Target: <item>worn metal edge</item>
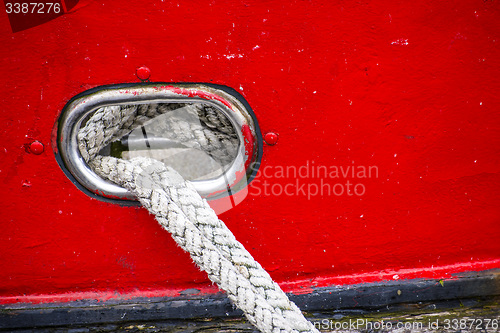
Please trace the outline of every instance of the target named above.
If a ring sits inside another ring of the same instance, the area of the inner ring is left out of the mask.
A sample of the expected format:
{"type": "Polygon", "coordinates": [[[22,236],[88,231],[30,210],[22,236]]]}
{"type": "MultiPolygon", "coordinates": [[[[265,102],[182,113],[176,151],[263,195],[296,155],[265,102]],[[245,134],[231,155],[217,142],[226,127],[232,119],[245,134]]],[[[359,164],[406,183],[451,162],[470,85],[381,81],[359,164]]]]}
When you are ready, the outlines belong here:
{"type": "MultiPolygon", "coordinates": [[[[263,138],[257,117],[250,105],[240,92],[233,88],[225,85],[205,82],[175,82],[149,81],[147,82],[135,82],[112,84],[96,86],[87,90],[81,92],[69,99],[58,114],[52,130],[52,147],[56,162],[69,180],[80,190],[90,197],[99,201],[126,206],[137,207],[142,205],[138,201],[132,200],[126,200],[118,198],[107,197],[91,191],[78,181],[68,168],[61,154],[59,138],[60,134],[62,117],[68,110],[73,102],[79,99],[107,90],[115,90],[138,87],[158,87],[163,85],[190,88],[203,86],[217,90],[226,94],[242,105],[246,112],[253,122],[256,139],[256,152],[255,161],[249,164],[246,183],[248,186],[255,178],[260,167],[263,154],[263,138]]],[[[232,195],[240,190],[238,188],[230,194],[232,195]]]]}
{"type": "MultiPolygon", "coordinates": [[[[233,307],[224,293],[206,295],[187,295],[179,297],[161,297],[137,298],[126,300],[112,300],[101,302],[94,300],[84,300],[61,303],[28,304],[22,303],[0,305],[0,330],[10,329],[103,324],[148,321],[181,320],[201,318],[218,318],[242,316],[242,312],[233,307]]],[[[470,272],[457,274],[451,279],[444,280],[420,279],[389,281],[342,286],[317,287],[304,294],[289,294],[290,299],[296,303],[302,311],[310,312],[349,310],[372,311],[407,304],[419,304],[496,296],[500,295],[500,268],[479,272],[470,272]]]]}

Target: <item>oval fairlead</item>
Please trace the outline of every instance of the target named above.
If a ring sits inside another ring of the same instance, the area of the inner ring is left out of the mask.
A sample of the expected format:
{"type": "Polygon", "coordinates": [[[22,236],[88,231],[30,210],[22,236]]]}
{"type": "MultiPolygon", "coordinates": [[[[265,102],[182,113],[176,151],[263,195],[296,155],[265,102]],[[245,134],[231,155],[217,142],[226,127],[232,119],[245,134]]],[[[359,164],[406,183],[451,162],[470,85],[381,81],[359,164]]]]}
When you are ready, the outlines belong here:
{"type": "Polygon", "coordinates": [[[177,170],[184,178],[191,181],[200,195],[208,200],[214,200],[224,198],[244,189],[256,174],[260,160],[262,149],[262,139],[256,119],[247,102],[234,90],[224,86],[204,84],[146,84],[117,85],[98,87],[84,92],[71,99],[64,108],[57,124],[57,159],[64,172],[85,193],[101,200],[133,204],[136,200],[135,196],[125,189],[98,176],[89,166],[86,161],[85,151],[80,146],[93,143],[82,142],[80,132],[92,130],[99,132],[106,129],[88,128],[87,123],[95,115],[105,117],[107,112],[119,112],[122,122],[108,126],[120,126],[120,137],[113,138],[98,154],[112,156],[128,159],[140,156],[158,159],[177,170]]]}

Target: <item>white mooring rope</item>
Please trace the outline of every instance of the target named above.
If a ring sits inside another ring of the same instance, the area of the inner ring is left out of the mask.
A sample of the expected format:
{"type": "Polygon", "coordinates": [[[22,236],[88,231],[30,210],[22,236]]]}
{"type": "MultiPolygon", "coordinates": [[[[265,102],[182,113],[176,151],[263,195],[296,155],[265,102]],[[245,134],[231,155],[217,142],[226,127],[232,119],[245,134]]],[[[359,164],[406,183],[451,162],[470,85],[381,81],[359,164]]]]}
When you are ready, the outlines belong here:
{"type": "MultiPolygon", "coordinates": [[[[171,110],[160,103],[148,106],[138,105],[104,107],[97,110],[81,129],[78,134],[79,148],[85,160],[97,174],[133,192],[145,208],[154,215],[161,226],[169,232],[180,247],[189,253],[199,268],[207,273],[209,278],[225,291],[232,303],[242,310],[249,321],[262,332],[318,332],[310,322],[305,319],[300,310],[286,295],[261,266],[235,238],[232,233],[209,206],[206,200],[201,198],[189,181],[185,181],[176,171],[155,159],[140,157],[125,160],[109,156],[98,155],[102,148],[153,118],[171,110]]],[[[201,134],[195,135],[202,150],[208,141],[223,150],[232,150],[234,134],[227,129],[214,131],[214,124],[220,127],[224,119],[216,119],[212,110],[198,108],[202,125],[201,134]]],[[[209,151],[212,157],[220,155],[222,160],[224,154],[209,151]]],[[[181,125],[179,130],[186,130],[181,125]]]]}

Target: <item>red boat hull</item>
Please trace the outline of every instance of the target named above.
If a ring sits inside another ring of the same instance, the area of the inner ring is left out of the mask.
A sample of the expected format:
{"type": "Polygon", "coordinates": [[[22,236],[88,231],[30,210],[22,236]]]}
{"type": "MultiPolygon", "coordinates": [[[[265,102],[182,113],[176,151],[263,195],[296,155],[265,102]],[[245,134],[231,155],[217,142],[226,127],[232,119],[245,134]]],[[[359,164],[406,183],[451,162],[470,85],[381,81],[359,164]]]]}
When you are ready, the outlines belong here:
{"type": "Polygon", "coordinates": [[[248,250],[288,293],[309,294],[317,288],[373,282],[419,279],[444,280],[456,278],[456,273],[500,269],[500,119],[499,106],[500,48],[499,3],[494,1],[351,2],[303,2],[234,1],[206,3],[138,1],[85,1],[55,19],[14,33],[5,13],[0,21],[2,70],[0,175],[3,201],[0,240],[0,304],[62,302],[86,299],[106,300],[139,297],[179,297],[192,288],[209,295],[219,292],[145,209],[115,205],[90,198],[68,179],[56,162],[55,124],[67,100],[88,89],[107,84],[139,82],[135,70],[143,65],[150,69],[152,82],[202,82],[226,85],[239,91],[253,108],[261,129],[275,145],[264,144],[262,163],[244,201],[220,217],[248,250]]]}

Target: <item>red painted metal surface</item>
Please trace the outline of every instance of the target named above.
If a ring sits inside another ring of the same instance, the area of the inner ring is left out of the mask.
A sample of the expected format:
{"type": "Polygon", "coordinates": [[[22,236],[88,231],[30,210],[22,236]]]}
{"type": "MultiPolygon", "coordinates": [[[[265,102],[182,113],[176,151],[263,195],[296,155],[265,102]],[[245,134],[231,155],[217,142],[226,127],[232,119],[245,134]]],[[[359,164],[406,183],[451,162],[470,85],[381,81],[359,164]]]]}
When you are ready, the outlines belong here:
{"type": "Polygon", "coordinates": [[[287,291],[306,292],[316,286],[426,277],[451,278],[454,272],[500,268],[500,171],[500,125],[499,104],[500,51],[499,3],[495,1],[339,2],[281,2],[258,1],[195,2],[117,1],[82,1],[68,13],[32,28],[13,33],[6,14],[0,13],[0,37],[2,66],[0,174],[2,205],[0,243],[0,303],[27,301],[38,302],[92,298],[174,295],[190,287],[209,293],[217,290],[144,209],[119,206],[90,199],[67,179],[54,159],[53,127],[61,109],[71,97],[87,89],[104,84],[138,82],[136,70],[143,65],[150,69],[151,80],[169,82],[210,82],[234,87],[247,99],[256,114],[263,133],[274,132],[280,136],[275,146],[265,145],[260,174],[251,185],[248,198],[221,216],[236,236],[287,291]],[[30,149],[34,140],[43,143],[44,151],[38,155],[30,149]]]}

